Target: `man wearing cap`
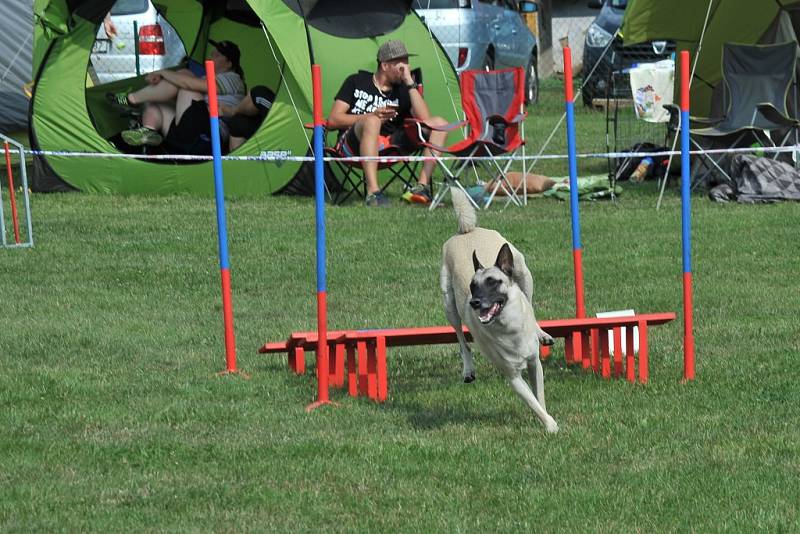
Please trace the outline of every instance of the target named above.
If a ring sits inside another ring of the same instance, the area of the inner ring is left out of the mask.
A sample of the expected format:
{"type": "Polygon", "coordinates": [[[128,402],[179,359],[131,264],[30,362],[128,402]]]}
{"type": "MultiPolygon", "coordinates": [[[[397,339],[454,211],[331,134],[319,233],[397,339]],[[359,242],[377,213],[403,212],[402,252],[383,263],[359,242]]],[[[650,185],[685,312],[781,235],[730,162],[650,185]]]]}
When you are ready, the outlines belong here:
{"type": "MultiPolygon", "coordinates": [[[[147,104],[142,114],[142,127],[122,132],[123,139],[130,145],[159,145],[166,137],[174,149],[190,149],[193,143],[210,128],[208,107],[207,83],[204,76],[198,76],[189,69],[157,71],[144,76],[149,85],[130,94],[106,95],[116,108],[130,111],[143,104],[147,104]]],[[[209,41],[214,47],[208,58],[214,62],[219,103],[230,107],[236,106],[246,93],[240,65],[240,52],[238,46],[230,41],[209,41]]]]}
{"type": "MultiPolygon", "coordinates": [[[[443,126],[448,123],[445,119],[430,116],[429,110],[412,76],[409,61],[409,54],[403,41],[391,40],[380,46],[377,56],[377,66],[375,72],[361,71],[348,77],[340,88],[328,119],[328,127],[344,131],[339,138],[339,151],[349,156],[377,156],[384,147],[391,145],[413,149],[411,141],[406,137],[403,127],[404,119],[412,116],[434,126],[443,126]]],[[[389,201],[380,190],[377,178],[377,161],[363,161],[362,165],[367,186],[367,206],[385,206],[389,201]]],[[[413,202],[430,203],[430,180],[435,161],[425,161],[417,183],[407,195],[413,202]]],[[[430,134],[430,143],[443,146],[447,132],[433,130],[430,134]]]]}

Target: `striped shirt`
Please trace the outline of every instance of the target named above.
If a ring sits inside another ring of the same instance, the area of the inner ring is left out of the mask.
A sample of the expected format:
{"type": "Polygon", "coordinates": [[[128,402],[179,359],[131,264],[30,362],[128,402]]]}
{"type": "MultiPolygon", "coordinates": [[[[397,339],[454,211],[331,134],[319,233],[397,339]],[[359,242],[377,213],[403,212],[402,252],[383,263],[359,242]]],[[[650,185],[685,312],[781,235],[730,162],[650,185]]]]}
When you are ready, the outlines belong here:
{"type": "MultiPolygon", "coordinates": [[[[243,81],[239,74],[233,71],[224,71],[216,74],[216,79],[218,95],[218,103],[223,104],[227,106],[234,107],[242,100],[245,95],[245,86],[243,81]]],[[[208,94],[204,98],[208,103],[208,94]]]]}

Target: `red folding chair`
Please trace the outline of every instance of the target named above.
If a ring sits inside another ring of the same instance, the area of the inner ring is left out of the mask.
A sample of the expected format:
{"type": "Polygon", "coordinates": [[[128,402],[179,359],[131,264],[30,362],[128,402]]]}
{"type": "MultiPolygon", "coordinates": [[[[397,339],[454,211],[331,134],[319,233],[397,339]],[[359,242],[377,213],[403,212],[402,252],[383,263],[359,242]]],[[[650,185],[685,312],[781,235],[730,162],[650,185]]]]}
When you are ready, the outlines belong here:
{"type": "MultiPolygon", "coordinates": [[[[413,131],[417,142],[433,150],[462,158],[448,166],[443,159],[436,159],[446,175],[444,182],[431,203],[430,210],[439,204],[450,187],[457,187],[468,193],[460,179],[467,168],[472,168],[478,176],[477,165],[481,164],[498,173],[498,178],[483,207],[488,207],[501,186],[514,204],[521,205],[521,200],[507,178],[507,174],[517,151],[524,147],[525,91],[525,74],[522,67],[514,67],[495,71],[469,70],[461,74],[461,99],[465,120],[442,127],[431,126],[422,121],[407,119],[407,130],[413,131]],[[436,146],[426,141],[424,129],[450,131],[467,126],[467,138],[448,147],[436,146]],[[503,163],[494,157],[505,154],[510,157],[503,163]]],[[[523,177],[528,173],[523,157],[523,177]]],[[[475,207],[480,207],[468,194],[475,207]]]]}

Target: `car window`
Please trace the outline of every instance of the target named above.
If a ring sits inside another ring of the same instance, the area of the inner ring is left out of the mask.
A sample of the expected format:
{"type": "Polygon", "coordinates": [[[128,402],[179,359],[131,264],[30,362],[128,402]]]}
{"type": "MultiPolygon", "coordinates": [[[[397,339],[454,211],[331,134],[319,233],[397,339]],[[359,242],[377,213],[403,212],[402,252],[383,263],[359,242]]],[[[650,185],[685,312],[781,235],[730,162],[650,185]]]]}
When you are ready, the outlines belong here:
{"type": "Polygon", "coordinates": [[[628,0],[611,0],[611,6],[615,8],[618,8],[623,9],[627,6],[628,0]]]}
{"type": "Polygon", "coordinates": [[[459,8],[459,0],[414,0],[414,7],[417,9],[440,9],[459,8]]]}
{"type": "Polygon", "coordinates": [[[111,15],[114,16],[137,14],[147,12],[149,5],[148,0],[117,0],[111,10],[111,15]]]}

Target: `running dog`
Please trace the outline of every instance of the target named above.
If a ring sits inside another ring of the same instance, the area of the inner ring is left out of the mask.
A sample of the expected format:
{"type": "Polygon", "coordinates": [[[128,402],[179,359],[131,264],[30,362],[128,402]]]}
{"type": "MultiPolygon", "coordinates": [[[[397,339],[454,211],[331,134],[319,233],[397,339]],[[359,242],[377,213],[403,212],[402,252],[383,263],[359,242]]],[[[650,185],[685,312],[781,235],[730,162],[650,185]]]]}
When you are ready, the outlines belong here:
{"type": "Polygon", "coordinates": [[[558,431],[558,423],[546,412],[542,368],[539,356],[539,344],[551,345],[554,340],[537,325],[532,304],[533,280],[523,255],[496,231],[477,227],[477,216],[474,208],[464,192],[457,188],[450,188],[458,224],[458,233],[444,244],[440,281],[446,317],[456,331],[463,363],[463,381],[470,384],[475,378],[473,355],[462,332],[462,322],[466,324],[481,352],[489,358],[517,394],[535,413],[550,434],[558,431]],[[531,389],[520,373],[527,367],[531,389]],[[484,267],[491,260],[494,265],[484,267]]]}

